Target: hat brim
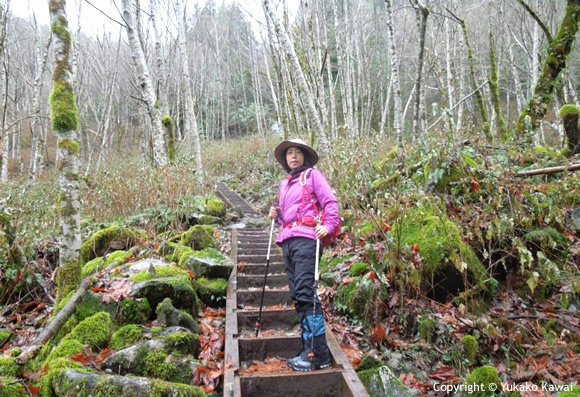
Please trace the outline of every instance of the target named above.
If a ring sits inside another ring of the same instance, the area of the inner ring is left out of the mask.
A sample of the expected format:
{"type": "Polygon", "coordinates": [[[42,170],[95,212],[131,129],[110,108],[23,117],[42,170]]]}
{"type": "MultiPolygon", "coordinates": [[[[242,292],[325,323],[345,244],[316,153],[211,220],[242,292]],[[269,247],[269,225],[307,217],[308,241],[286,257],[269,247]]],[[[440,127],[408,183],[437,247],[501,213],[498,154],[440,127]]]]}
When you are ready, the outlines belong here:
{"type": "Polygon", "coordinates": [[[285,155],[288,148],[293,147],[297,147],[307,154],[310,161],[310,165],[313,166],[319,161],[319,157],[316,151],[307,145],[296,142],[290,141],[283,141],[275,148],[274,155],[277,161],[284,166],[287,166],[285,155]]]}

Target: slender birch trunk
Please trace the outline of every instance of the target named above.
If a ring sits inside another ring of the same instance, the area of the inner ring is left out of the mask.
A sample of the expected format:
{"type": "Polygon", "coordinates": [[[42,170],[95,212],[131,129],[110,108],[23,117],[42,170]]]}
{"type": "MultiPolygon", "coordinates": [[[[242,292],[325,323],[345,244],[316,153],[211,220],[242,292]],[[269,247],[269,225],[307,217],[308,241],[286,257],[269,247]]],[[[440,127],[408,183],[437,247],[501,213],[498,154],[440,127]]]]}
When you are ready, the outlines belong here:
{"type": "Polygon", "coordinates": [[[142,91],[143,99],[152,127],[153,155],[153,162],[155,166],[160,167],[167,165],[168,161],[163,127],[161,121],[160,109],[156,106],[155,96],[149,71],[139,37],[136,28],[135,14],[131,0],[122,0],[123,13],[123,17],[133,60],[137,70],[139,85],[142,91]]]}
{"type": "Polygon", "coordinates": [[[494,41],[493,36],[493,32],[490,30],[489,40],[490,38],[490,64],[491,70],[489,80],[489,85],[493,107],[495,115],[496,127],[496,131],[500,140],[505,140],[508,138],[508,134],[505,120],[502,113],[499,91],[498,74],[494,41]]]}
{"type": "Polygon", "coordinates": [[[414,0],[413,5],[415,8],[419,34],[419,47],[417,73],[417,76],[415,84],[415,97],[413,121],[413,135],[415,139],[419,139],[419,129],[423,133],[425,122],[425,112],[422,112],[422,85],[423,69],[425,46],[425,41],[427,22],[430,11],[425,5],[422,0],[414,0]]]}
{"type": "Polygon", "coordinates": [[[445,110],[447,116],[448,124],[448,128],[452,137],[455,132],[455,125],[453,113],[451,110],[454,106],[454,102],[453,95],[455,90],[453,83],[453,74],[451,56],[451,31],[449,22],[449,18],[444,18],[445,36],[445,54],[446,76],[446,83],[447,106],[445,110]]]}
{"type": "Polygon", "coordinates": [[[43,78],[46,68],[49,53],[49,49],[52,41],[52,34],[49,38],[45,47],[44,53],[41,56],[40,41],[40,34],[37,30],[36,38],[37,41],[36,52],[38,67],[33,85],[32,112],[30,123],[32,139],[32,149],[30,163],[30,179],[35,182],[38,176],[43,158],[43,150],[45,143],[42,131],[38,131],[42,121],[40,117],[41,109],[40,97],[43,89],[43,78]]]}
{"type": "Polygon", "coordinates": [[[76,288],[80,280],[80,270],[79,256],[81,244],[80,227],[79,172],[79,153],[80,149],[77,137],[78,119],[78,111],[75,101],[70,60],[72,45],[72,40],[65,11],[66,0],[50,0],[49,7],[52,33],[54,38],[55,62],[53,77],[53,84],[50,100],[52,128],[58,137],[57,164],[58,162],[60,194],[59,198],[61,235],[60,240],[59,259],[60,265],[57,280],[58,291],[57,296],[57,302],[70,291],[76,288]]]}
{"type": "Polygon", "coordinates": [[[393,21],[392,0],[386,0],[387,16],[386,20],[387,22],[387,29],[389,41],[390,43],[389,48],[391,60],[391,77],[393,85],[394,113],[393,111],[393,125],[396,139],[399,147],[399,151],[403,150],[403,142],[402,113],[403,111],[400,84],[398,60],[397,56],[393,21]]]}
{"type": "Polygon", "coordinates": [[[201,149],[199,132],[197,122],[197,118],[193,98],[193,92],[191,79],[189,73],[189,61],[187,51],[187,45],[185,31],[185,14],[182,1],[176,0],[176,8],[178,24],[179,47],[182,58],[182,77],[184,82],[185,98],[185,107],[188,113],[185,119],[185,129],[184,133],[186,137],[186,143],[189,146],[185,149],[190,153],[189,143],[187,140],[190,139],[193,141],[193,153],[196,166],[196,174],[199,184],[203,183],[203,170],[201,154],[201,149]]]}
{"type": "Polygon", "coordinates": [[[161,43],[161,35],[158,27],[157,14],[158,1],[154,0],[150,0],[150,11],[151,13],[150,17],[154,33],[154,46],[157,74],[157,85],[156,89],[157,93],[157,100],[160,105],[161,112],[164,116],[169,114],[167,95],[167,70],[163,57],[163,53],[161,43]]]}
{"type": "Polygon", "coordinates": [[[294,76],[303,94],[303,98],[306,102],[306,107],[309,118],[309,122],[312,122],[318,143],[321,156],[325,157],[329,153],[330,145],[320,120],[318,112],[315,105],[313,96],[311,91],[307,84],[292,43],[286,31],[275,13],[271,8],[269,0],[264,0],[263,5],[272,21],[273,25],[281,43],[285,50],[291,63],[291,71],[294,76]]]}

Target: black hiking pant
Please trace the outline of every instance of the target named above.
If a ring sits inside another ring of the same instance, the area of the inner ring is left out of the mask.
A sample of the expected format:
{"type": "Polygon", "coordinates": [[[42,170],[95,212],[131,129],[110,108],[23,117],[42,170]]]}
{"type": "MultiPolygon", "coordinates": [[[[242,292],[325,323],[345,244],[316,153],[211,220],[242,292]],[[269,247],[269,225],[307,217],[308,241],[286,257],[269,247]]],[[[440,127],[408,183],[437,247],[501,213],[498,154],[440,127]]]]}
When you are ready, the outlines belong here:
{"type": "MultiPolygon", "coordinates": [[[[302,237],[295,237],[284,241],[282,245],[284,259],[287,275],[291,297],[294,303],[300,318],[313,314],[314,277],[316,248],[316,240],[302,237]]],[[[315,314],[322,315],[322,307],[316,295],[315,300],[316,309],[315,314]]],[[[322,256],[322,247],[320,247],[320,256],[322,256]]]]}

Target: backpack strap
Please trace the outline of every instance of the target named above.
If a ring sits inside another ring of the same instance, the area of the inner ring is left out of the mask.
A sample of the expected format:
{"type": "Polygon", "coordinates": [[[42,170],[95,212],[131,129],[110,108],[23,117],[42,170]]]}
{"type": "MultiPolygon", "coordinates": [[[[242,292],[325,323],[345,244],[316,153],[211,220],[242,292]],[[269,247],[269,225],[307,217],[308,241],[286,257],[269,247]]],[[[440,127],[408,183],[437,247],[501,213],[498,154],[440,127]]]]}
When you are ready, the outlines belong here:
{"type": "Polygon", "coordinates": [[[310,191],[307,185],[307,179],[309,172],[312,168],[309,168],[301,172],[299,181],[302,188],[302,209],[304,209],[306,205],[305,199],[307,194],[309,199],[315,211],[320,222],[324,221],[323,220],[320,213],[319,209],[314,201],[310,191]]]}

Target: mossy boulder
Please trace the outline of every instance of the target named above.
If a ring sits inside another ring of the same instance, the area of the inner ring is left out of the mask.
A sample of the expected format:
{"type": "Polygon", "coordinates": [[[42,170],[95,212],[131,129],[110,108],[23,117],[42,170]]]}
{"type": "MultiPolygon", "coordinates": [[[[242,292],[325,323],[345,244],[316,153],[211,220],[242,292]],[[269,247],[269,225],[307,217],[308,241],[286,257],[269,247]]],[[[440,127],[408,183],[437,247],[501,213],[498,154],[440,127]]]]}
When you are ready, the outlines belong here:
{"type": "Polygon", "coordinates": [[[218,198],[209,198],[206,203],[206,214],[211,216],[223,218],[225,216],[226,212],[226,205],[223,201],[218,198]]]}
{"type": "Polygon", "coordinates": [[[146,270],[143,270],[130,276],[128,279],[137,283],[158,278],[174,277],[183,276],[188,276],[187,271],[181,268],[176,265],[169,265],[165,266],[151,267],[146,270]]]}
{"type": "Polygon", "coordinates": [[[118,262],[120,266],[124,264],[132,255],[130,252],[121,250],[113,252],[103,257],[97,257],[85,263],[82,269],[81,277],[83,278],[89,275],[97,272],[106,268],[114,262],[118,262]]]}
{"type": "MultiPolygon", "coordinates": [[[[478,368],[474,370],[468,375],[466,379],[465,384],[470,385],[481,385],[479,384],[487,385],[492,384],[499,385],[499,379],[498,372],[496,368],[492,366],[487,365],[478,368]]],[[[471,394],[475,397],[484,397],[489,396],[490,392],[488,389],[484,390],[475,391],[471,394]]]]}
{"type": "Polygon", "coordinates": [[[149,320],[152,313],[152,309],[148,299],[145,297],[141,298],[124,298],[120,303],[119,309],[115,318],[115,322],[118,324],[142,324],[149,320]]]}
{"type": "Polygon", "coordinates": [[[409,209],[402,224],[395,223],[392,230],[393,235],[400,239],[401,243],[408,246],[417,245],[422,259],[423,269],[421,273],[422,284],[424,289],[433,293],[437,299],[444,301],[448,298],[447,294],[456,295],[469,288],[477,287],[480,291],[486,289],[484,283],[488,277],[485,268],[471,248],[461,237],[459,227],[444,215],[436,215],[434,209],[423,207],[415,209],[409,209]],[[464,278],[467,278],[468,285],[464,285],[464,278]]]}
{"type": "Polygon", "coordinates": [[[199,326],[196,320],[188,313],[174,307],[170,298],[165,298],[157,307],[156,312],[158,321],[165,326],[180,326],[190,330],[194,333],[199,333],[199,326]]]}
{"type": "Polygon", "coordinates": [[[48,370],[46,374],[41,377],[39,384],[41,395],[47,397],[55,395],[52,386],[52,380],[56,377],[62,372],[67,369],[73,369],[81,371],[87,372],[82,364],[69,360],[65,358],[57,358],[52,360],[48,363],[46,367],[48,370]]]}
{"type": "Polygon", "coordinates": [[[46,364],[53,360],[57,358],[68,358],[74,354],[82,352],[83,348],[83,343],[75,339],[68,340],[64,340],[53,349],[48,356],[46,360],[46,364]]]}
{"type": "Polygon", "coordinates": [[[7,329],[0,329],[0,345],[1,345],[8,341],[14,334],[13,332],[7,329]]]}
{"type": "Polygon", "coordinates": [[[103,367],[121,375],[129,373],[139,375],[145,375],[145,364],[147,359],[151,353],[161,351],[167,356],[173,354],[181,357],[189,355],[193,357],[198,355],[200,350],[200,344],[198,335],[192,333],[188,330],[182,327],[171,327],[166,330],[158,337],[131,345],[116,352],[103,361],[103,367]]]}
{"type": "Polygon", "coordinates": [[[109,348],[113,350],[120,350],[120,349],[138,342],[141,338],[143,334],[142,328],[135,324],[128,324],[123,326],[113,333],[109,343],[109,348]]]}
{"type": "Polygon", "coordinates": [[[110,226],[96,232],[92,235],[82,244],[80,254],[80,264],[83,265],[92,259],[102,256],[110,252],[121,250],[126,250],[134,246],[140,236],[136,231],[118,226],[110,226]]]}
{"type": "Polygon", "coordinates": [[[53,379],[52,384],[53,388],[57,395],[62,396],[76,396],[80,397],[99,396],[140,396],[163,397],[177,396],[184,397],[205,397],[206,395],[200,387],[176,383],[167,382],[162,380],[120,376],[116,375],[102,375],[84,372],[72,369],[66,369],[53,379]]]}
{"type": "Polygon", "coordinates": [[[217,247],[217,243],[213,237],[213,227],[206,225],[195,225],[182,234],[181,237],[180,244],[184,246],[192,248],[194,250],[202,250],[208,247],[217,247]]]}
{"type": "Polygon", "coordinates": [[[181,277],[173,277],[161,278],[149,280],[133,285],[130,292],[130,297],[139,298],[147,298],[153,310],[155,310],[158,304],[166,298],[170,298],[173,304],[176,308],[184,310],[192,314],[196,314],[200,306],[199,299],[193,287],[189,276],[183,276],[181,277]]]}
{"type": "Polygon", "coordinates": [[[405,386],[392,371],[388,366],[381,366],[357,372],[358,375],[371,397],[409,397],[412,395],[405,386]]]}
{"type": "Polygon", "coordinates": [[[179,266],[190,271],[197,276],[211,278],[221,278],[228,279],[234,265],[230,258],[214,248],[205,248],[204,250],[191,252],[186,255],[182,255],[180,259],[179,266]]]}
{"type": "Polygon", "coordinates": [[[224,306],[227,294],[228,282],[222,278],[212,279],[202,278],[204,277],[194,280],[194,286],[202,302],[209,306],[215,307],[224,306]]]}
{"type": "Polygon", "coordinates": [[[105,312],[100,312],[83,320],[67,335],[63,338],[63,342],[71,340],[76,340],[83,344],[89,345],[93,349],[99,349],[104,347],[111,334],[111,317],[109,313],[105,312]]]}

